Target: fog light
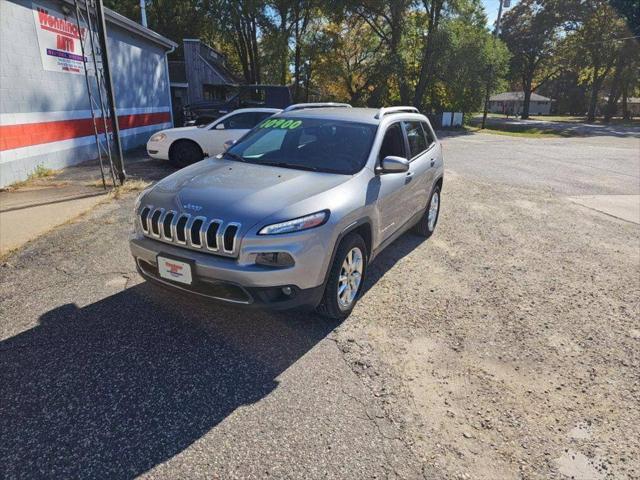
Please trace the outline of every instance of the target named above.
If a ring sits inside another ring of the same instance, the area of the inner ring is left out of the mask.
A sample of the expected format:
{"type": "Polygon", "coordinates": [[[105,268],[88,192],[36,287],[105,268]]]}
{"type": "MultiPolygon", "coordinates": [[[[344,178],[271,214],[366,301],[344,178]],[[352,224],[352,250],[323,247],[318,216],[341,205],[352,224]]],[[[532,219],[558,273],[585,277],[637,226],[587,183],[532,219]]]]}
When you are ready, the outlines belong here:
{"type": "Polygon", "coordinates": [[[283,252],[263,252],[256,255],[255,263],[261,265],[275,267],[289,267],[294,265],[294,261],[290,254],[283,252]]]}
{"type": "Polygon", "coordinates": [[[282,290],[283,293],[288,296],[291,295],[292,291],[291,287],[287,286],[285,287],[283,287],[282,290]]]}

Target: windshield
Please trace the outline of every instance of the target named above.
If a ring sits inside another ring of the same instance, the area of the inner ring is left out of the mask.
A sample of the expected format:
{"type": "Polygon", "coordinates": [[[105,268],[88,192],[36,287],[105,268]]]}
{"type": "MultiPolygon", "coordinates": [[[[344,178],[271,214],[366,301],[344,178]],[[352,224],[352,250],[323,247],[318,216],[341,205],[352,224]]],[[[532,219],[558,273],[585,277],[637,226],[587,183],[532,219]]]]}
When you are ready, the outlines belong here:
{"type": "Polygon", "coordinates": [[[290,118],[280,117],[265,120],[241,139],[224,154],[226,158],[252,163],[323,172],[346,174],[355,174],[364,167],[374,138],[376,126],[372,125],[325,119],[290,118]]]}

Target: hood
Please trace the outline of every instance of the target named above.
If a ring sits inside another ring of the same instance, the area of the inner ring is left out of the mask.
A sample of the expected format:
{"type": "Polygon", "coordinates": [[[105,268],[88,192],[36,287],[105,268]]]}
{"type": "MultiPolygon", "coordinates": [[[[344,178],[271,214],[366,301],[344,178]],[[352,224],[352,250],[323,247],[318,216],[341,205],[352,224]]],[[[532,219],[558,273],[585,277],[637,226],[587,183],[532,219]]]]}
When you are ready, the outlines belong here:
{"type": "Polygon", "coordinates": [[[199,129],[199,127],[195,126],[187,126],[185,127],[177,127],[162,131],[162,133],[164,133],[168,135],[172,135],[179,134],[183,132],[193,131],[199,129]]]}
{"type": "MultiPolygon", "coordinates": [[[[258,222],[289,206],[335,187],[349,180],[350,176],[344,175],[306,171],[245,163],[222,159],[208,158],[168,176],[155,185],[142,199],[143,204],[175,211],[204,216],[208,219],[220,219],[226,222],[241,222],[243,233],[258,222]]],[[[317,211],[326,207],[319,205],[317,211]]]]}

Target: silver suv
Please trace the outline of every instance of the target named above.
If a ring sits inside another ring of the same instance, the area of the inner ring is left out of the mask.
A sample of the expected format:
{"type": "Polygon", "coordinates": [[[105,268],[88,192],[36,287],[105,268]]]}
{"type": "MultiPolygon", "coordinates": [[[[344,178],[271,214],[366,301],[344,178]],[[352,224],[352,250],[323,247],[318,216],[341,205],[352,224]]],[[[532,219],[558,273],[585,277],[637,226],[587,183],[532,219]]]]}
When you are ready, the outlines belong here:
{"type": "Polygon", "coordinates": [[[314,307],[330,318],[343,319],[349,315],[362,292],[368,265],[383,249],[410,228],[426,238],[433,233],[438,217],[443,176],[442,149],[427,118],[412,107],[394,107],[377,109],[353,108],[344,104],[297,104],[263,121],[222,154],[202,160],[167,177],[139,196],[135,205],[136,228],[129,244],[141,276],[164,285],[234,304],[277,308],[314,307]]]}

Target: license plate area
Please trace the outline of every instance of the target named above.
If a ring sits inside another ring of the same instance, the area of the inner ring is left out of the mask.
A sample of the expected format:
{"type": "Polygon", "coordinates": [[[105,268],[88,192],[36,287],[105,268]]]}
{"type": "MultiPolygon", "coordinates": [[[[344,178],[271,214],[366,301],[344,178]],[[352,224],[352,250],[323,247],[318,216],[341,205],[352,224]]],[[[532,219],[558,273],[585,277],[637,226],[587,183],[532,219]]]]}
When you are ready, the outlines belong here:
{"type": "Polygon", "coordinates": [[[193,278],[194,264],[192,261],[171,256],[164,254],[158,254],[156,258],[158,271],[159,276],[163,279],[182,284],[189,285],[193,285],[193,278]]]}

